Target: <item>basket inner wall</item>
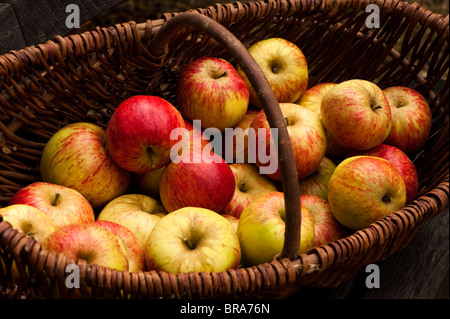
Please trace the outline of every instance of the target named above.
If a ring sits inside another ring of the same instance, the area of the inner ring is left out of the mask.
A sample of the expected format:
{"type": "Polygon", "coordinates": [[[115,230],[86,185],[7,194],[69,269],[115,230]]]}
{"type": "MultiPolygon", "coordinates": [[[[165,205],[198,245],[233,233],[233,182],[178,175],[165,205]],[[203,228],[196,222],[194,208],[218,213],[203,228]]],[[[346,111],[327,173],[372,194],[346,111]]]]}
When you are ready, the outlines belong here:
{"type": "MultiPolygon", "coordinates": [[[[73,122],[88,121],[105,127],[115,107],[128,97],[138,94],[159,95],[175,105],[175,84],[181,69],[191,61],[202,56],[219,56],[234,64],[233,58],[212,40],[198,31],[188,30],[175,38],[162,62],[148,54],[147,46],[152,22],[148,20],[146,33],[140,33],[138,26],[132,22],[64,38],[60,37],[41,45],[14,52],[0,57],[0,206],[6,206],[11,196],[20,188],[34,181],[40,180],[39,165],[41,151],[46,142],[59,128],[73,122]]],[[[396,84],[413,87],[427,97],[434,116],[431,136],[423,150],[412,157],[418,169],[421,195],[435,187],[448,173],[448,27],[444,30],[439,29],[440,18],[414,5],[389,1],[389,7],[382,8],[379,29],[368,29],[365,24],[367,15],[362,8],[335,7],[330,9],[323,6],[278,8],[268,6],[264,3],[245,4],[239,16],[229,14],[238,10],[232,5],[217,5],[201,12],[219,20],[216,12],[224,12],[221,22],[247,46],[265,38],[282,37],[295,43],[301,48],[307,58],[310,75],[309,86],[323,82],[338,82],[353,78],[359,78],[376,82],[382,89],[396,84]],[[399,51],[392,50],[401,39],[403,41],[399,51]]]]}

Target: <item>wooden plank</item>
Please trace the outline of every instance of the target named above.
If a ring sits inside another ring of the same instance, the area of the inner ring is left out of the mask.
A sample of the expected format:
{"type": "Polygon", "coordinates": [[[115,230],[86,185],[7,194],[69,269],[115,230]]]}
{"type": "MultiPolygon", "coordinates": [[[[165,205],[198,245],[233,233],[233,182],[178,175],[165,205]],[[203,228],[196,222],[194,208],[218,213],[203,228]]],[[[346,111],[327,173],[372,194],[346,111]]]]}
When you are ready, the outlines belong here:
{"type": "Polygon", "coordinates": [[[376,263],[380,268],[380,288],[366,288],[366,279],[369,274],[363,269],[351,280],[336,288],[313,289],[313,288],[303,289],[289,298],[289,300],[310,299],[449,299],[449,283],[448,279],[449,269],[449,212],[448,207],[444,212],[423,224],[407,247],[384,260],[376,263]]]}
{"type": "Polygon", "coordinates": [[[24,38],[18,21],[12,5],[8,3],[0,3],[0,54],[6,53],[11,50],[14,50],[22,48],[26,46],[26,42],[24,38]]]}
{"type": "Polygon", "coordinates": [[[66,12],[66,9],[69,4],[74,4],[78,6],[79,12],[80,25],[97,15],[121,3],[126,2],[123,0],[105,0],[101,1],[89,0],[21,0],[2,0],[2,2],[10,3],[14,8],[26,42],[28,46],[43,43],[50,39],[56,35],[65,35],[74,29],[66,27],[66,19],[73,11],[66,12]]]}

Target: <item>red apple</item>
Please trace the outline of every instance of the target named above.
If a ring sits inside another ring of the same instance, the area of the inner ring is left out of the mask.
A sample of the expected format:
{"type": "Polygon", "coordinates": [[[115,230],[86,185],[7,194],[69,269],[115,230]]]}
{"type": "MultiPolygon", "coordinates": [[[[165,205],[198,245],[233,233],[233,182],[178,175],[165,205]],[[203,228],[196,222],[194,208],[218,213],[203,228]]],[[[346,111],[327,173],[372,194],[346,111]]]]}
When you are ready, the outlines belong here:
{"type": "Polygon", "coordinates": [[[403,178],[405,182],[406,190],[407,194],[406,205],[410,204],[412,201],[416,199],[418,192],[418,179],[416,167],[409,157],[402,151],[398,148],[390,145],[382,144],[374,148],[366,151],[353,151],[348,154],[348,157],[360,155],[374,156],[382,158],[387,160],[395,166],[399,171],[403,178]]]}
{"type": "Polygon", "coordinates": [[[243,210],[253,201],[257,198],[267,193],[277,191],[275,184],[270,179],[258,173],[258,169],[255,165],[243,163],[229,164],[235,179],[235,191],[233,197],[223,210],[222,213],[234,216],[234,217],[239,218],[243,210]]]}
{"type": "Polygon", "coordinates": [[[392,114],[392,127],[390,133],[384,143],[395,146],[407,154],[411,154],[420,150],[424,145],[430,134],[432,122],[432,114],[426,99],[417,91],[408,87],[398,86],[394,86],[383,90],[383,91],[389,102],[392,114]]]}
{"type": "Polygon", "coordinates": [[[74,189],[81,193],[90,203],[94,209],[101,207],[113,198],[125,193],[128,189],[131,178],[130,173],[119,167],[109,155],[106,144],[106,135],[104,130],[100,127],[96,125],[88,123],[73,123],[62,128],[53,135],[47,143],[43,150],[40,163],[40,171],[42,179],[45,182],[62,185],[66,187],[74,189]]]}
{"type": "Polygon", "coordinates": [[[314,246],[324,245],[344,237],[350,234],[349,230],[338,222],[332,213],[327,200],[314,195],[301,195],[301,204],[305,206],[313,216],[315,233],[314,246]]]}
{"type": "Polygon", "coordinates": [[[9,203],[10,205],[19,204],[24,204],[36,207],[52,219],[57,227],[60,227],[71,224],[86,224],[94,221],[95,217],[93,209],[89,202],[76,190],[64,186],[43,182],[35,182],[24,187],[14,194],[9,203]]]}
{"type": "Polygon", "coordinates": [[[178,139],[171,139],[172,130],[179,128],[184,128],[184,121],[179,111],[171,104],[165,100],[156,96],[138,95],[129,98],[124,101],[117,107],[110,120],[107,127],[107,142],[108,148],[112,157],[117,164],[128,171],[135,173],[143,173],[160,168],[166,165],[170,162],[170,153],[171,149],[178,141],[178,139]]]}
{"type": "MultiPolygon", "coordinates": [[[[324,156],[327,148],[327,143],[326,132],[319,115],[299,105],[291,103],[280,103],[280,108],[285,119],[286,124],[292,147],[297,168],[298,179],[302,179],[314,172],[318,167],[324,156]]],[[[273,145],[274,141],[271,130],[263,109],[254,119],[250,127],[255,130],[256,139],[257,143],[256,148],[256,165],[261,168],[274,166],[276,168],[272,173],[268,173],[267,176],[276,181],[281,181],[281,172],[278,163],[278,155],[273,145]]]]}
{"type": "Polygon", "coordinates": [[[335,140],[339,144],[352,149],[363,150],[372,148],[380,144],[385,140],[389,133],[392,125],[391,116],[391,110],[387,99],[382,90],[375,84],[369,81],[358,79],[352,79],[338,84],[326,92],[322,100],[321,107],[321,115],[323,123],[327,131],[335,140]]]}
{"type": "Polygon", "coordinates": [[[182,71],[177,82],[176,93],[176,97],[179,108],[185,118],[191,120],[200,120],[202,129],[213,127],[223,131],[226,127],[231,127],[242,120],[247,111],[249,100],[249,93],[247,87],[233,66],[225,60],[215,57],[203,57],[190,62],[182,71]]]}
{"type": "MultiPolygon", "coordinates": [[[[306,91],[308,84],[308,68],[306,59],[300,48],[293,43],[283,38],[274,37],[262,40],[252,45],[248,50],[260,67],[267,79],[276,97],[280,103],[295,103],[306,91]]],[[[250,104],[257,107],[262,108],[261,104],[258,97],[246,75],[239,67],[237,70],[249,88],[250,96],[250,104]]]]}
{"type": "Polygon", "coordinates": [[[212,210],[216,212],[221,212],[232,199],[235,189],[235,182],[233,172],[227,163],[219,156],[213,153],[207,156],[203,153],[199,152],[193,152],[190,154],[182,154],[178,159],[179,161],[170,163],[163,172],[160,184],[160,196],[162,204],[169,213],[181,208],[189,206],[205,208],[212,210]]]}
{"type": "Polygon", "coordinates": [[[98,220],[94,222],[94,223],[111,232],[119,238],[122,242],[125,248],[127,253],[127,257],[129,264],[128,271],[133,272],[144,271],[146,266],[145,256],[145,252],[144,248],[136,236],[126,227],[111,221],[103,220],[98,220]]]}
{"type": "MultiPolygon", "coordinates": [[[[203,135],[201,128],[194,125],[189,120],[184,120],[185,127],[180,129],[182,139],[177,144],[172,147],[171,156],[177,157],[176,153],[180,155],[184,152],[190,152],[196,149],[213,152],[208,136],[203,135]],[[189,133],[189,135],[184,136],[184,133],[189,133]],[[185,141],[186,138],[189,138],[189,141],[185,141]],[[187,149],[183,149],[186,145],[187,149]]],[[[162,173],[166,166],[145,173],[137,174],[133,174],[133,182],[138,192],[154,197],[159,197],[159,187],[162,173]]]]}

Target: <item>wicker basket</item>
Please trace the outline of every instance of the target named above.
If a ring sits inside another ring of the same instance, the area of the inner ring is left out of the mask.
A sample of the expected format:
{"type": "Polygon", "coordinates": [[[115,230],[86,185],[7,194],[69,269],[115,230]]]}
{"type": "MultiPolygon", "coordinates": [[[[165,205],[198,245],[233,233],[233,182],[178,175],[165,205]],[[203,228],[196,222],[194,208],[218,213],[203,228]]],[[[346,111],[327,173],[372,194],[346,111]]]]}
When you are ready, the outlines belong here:
{"type": "MultiPolygon", "coordinates": [[[[309,86],[322,82],[340,82],[354,77],[373,81],[383,88],[395,85],[409,86],[421,92],[428,100],[433,116],[432,133],[424,148],[412,158],[418,170],[420,185],[419,197],[405,208],[343,239],[315,248],[299,256],[295,254],[299,223],[293,213],[288,214],[285,246],[281,255],[270,263],[216,273],[171,274],[153,271],[131,273],[88,264],[46,251],[34,239],[16,231],[6,222],[0,222],[0,296],[11,298],[215,298],[286,297],[302,287],[335,287],[355,276],[363,266],[386,258],[408,244],[422,223],[444,211],[448,205],[449,124],[448,55],[449,18],[434,14],[417,5],[398,1],[267,0],[254,3],[234,3],[193,10],[193,14],[165,14],[162,19],[138,24],[131,22],[67,37],[56,36],[52,41],[0,56],[0,206],[6,206],[14,192],[32,182],[40,180],[39,167],[40,154],[47,140],[60,128],[72,122],[89,121],[105,127],[116,106],[127,97],[138,94],[158,95],[175,104],[175,83],[182,67],[199,56],[220,56],[235,64],[248,63],[245,71],[252,74],[272,126],[279,128],[283,139],[284,126],[277,103],[273,104],[273,92],[264,89],[267,83],[248,58],[248,51],[242,49],[264,38],[283,37],[297,44],[307,57],[310,77],[309,86]],[[81,289],[67,289],[65,266],[77,262],[80,270],[81,289]],[[372,2],[380,7],[380,28],[366,28],[366,8],[372,2]],[[11,276],[13,260],[19,273],[19,278],[11,276]],[[196,19],[199,13],[212,19],[196,19]]],[[[298,188],[292,176],[292,150],[289,146],[281,150],[280,163],[283,174],[283,185],[286,190],[286,209],[294,212],[297,206],[298,188]]]]}

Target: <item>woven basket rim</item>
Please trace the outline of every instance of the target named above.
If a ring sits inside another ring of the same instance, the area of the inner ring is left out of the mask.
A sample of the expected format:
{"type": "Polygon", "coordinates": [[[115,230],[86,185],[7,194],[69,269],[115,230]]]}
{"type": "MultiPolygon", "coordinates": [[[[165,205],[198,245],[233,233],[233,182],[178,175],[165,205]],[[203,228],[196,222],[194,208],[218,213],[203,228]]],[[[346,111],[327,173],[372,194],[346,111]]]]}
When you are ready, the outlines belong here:
{"type": "MultiPolygon", "coordinates": [[[[366,238],[372,232],[386,231],[387,236],[395,236],[390,230],[396,230],[400,219],[404,217],[414,221],[408,228],[422,223],[448,207],[448,193],[449,185],[447,172],[436,187],[422,195],[412,203],[400,210],[376,222],[367,228],[356,232],[334,242],[323,246],[315,247],[308,252],[301,254],[296,260],[275,260],[260,267],[284,267],[286,272],[290,274],[285,283],[295,282],[300,277],[323,271],[336,260],[327,260],[327,250],[339,250],[341,246],[345,246],[347,241],[360,240],[361,236],[366,238]]],[[[33,65],[49,62],[53,58],[66,58],[69,52],[65,46],[78,41],[85,41],[92,37],[97,38],[103,46],[94,48],[92,52],[83,52],[87,54],[110,47],[115,43],[114,37],[117,32],[130,32],[144,43],[172,16],[182,13],[171,13],[161,19],[143,22],[138,24],[132,21],[79,34],[66,37],[57,36],[45,43],[10,52],[0,56],[0,76],[17,73],[33,65]],[[42,55],[44,60],[37,58],[42,55]],[[56,52],[62,56],[57,57],[56,52]]],[[[23,257],[23,254],[29,254],[45,256],[37,261],[37,267],[59,270],[58,275],[63,276],[60,269],[71,263],[84,264],[82,260],[72,261],[63,255],[45,251],[33,237],[29,237],[14,230],[10,224],[0,219],[0,240],[18,257],[23,257]]],[[[88,274],[95,268],[95,272],[113,272],[125,282],[130,282],[145,275],[155,275],[180,281],[185,280],[191,274],[177,274],[173,275],[163,272],[150,270],[131,274],[127,271],[117,271],[100,266],[87,264],[84,268],[88,274]]],[[[448,28],[449,16],[443,17],[442,15],[433,13],[414,2],[411,6],[425,18],[419,22],[422,26],[431,23],[439,26],[439,31],[448,36],[448,28]]],[[[347,7],[361,6],[371,1],[306,1],[305,3],[318,3],[322,10],[328,10],[335,5],[347,7]]],[[[304,1],[260,1],[255,3],[249,3],[248,6],[269,2],[280,3],[278,10],[288,12],[289,8],[293,3],[304,4],[304,1]]],[[[384,5],[410,5],[401,1],[376,1],[384,5]]],[[[211,273],[195,272],[194,277],[216,276],[211,273]]],[[[217,4],[213,7],[215,11],[224,7],[231,8],[230,5],[223,5],[217,4]]],[[[236,271],[232,270],[223,272],[228,276],[236,275],[236,271]]],[[[237,11],[242,4],[236,2],[232,4],[237,11]]],[[[391,48],[390,54],[398,57],[398,52],[391,48]]],[[[252,271],[253,267],[245,267],[241,271],[252,271]]],[[[370,247],[378,243],[370,241],[366,243],[370,247]]],[[[418,75],[418,81],[425,80],[418,75]]]]}

